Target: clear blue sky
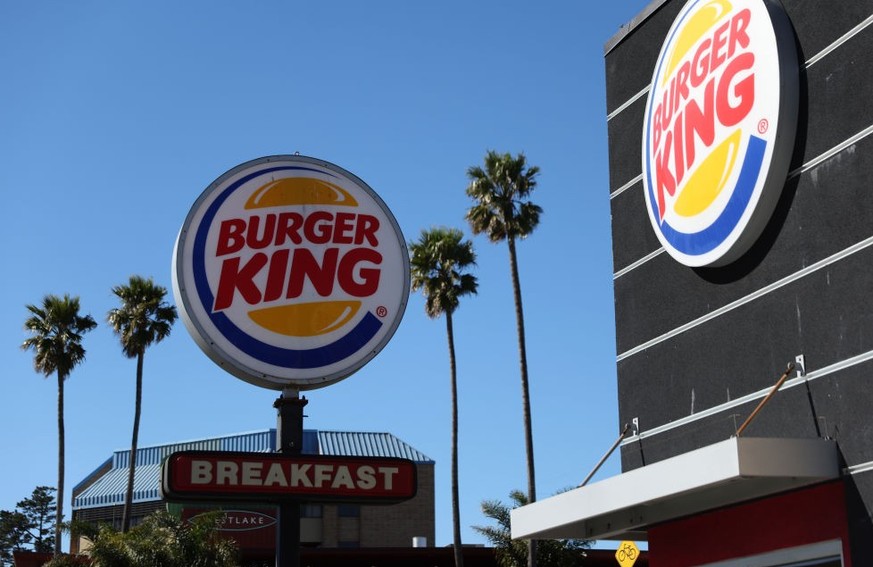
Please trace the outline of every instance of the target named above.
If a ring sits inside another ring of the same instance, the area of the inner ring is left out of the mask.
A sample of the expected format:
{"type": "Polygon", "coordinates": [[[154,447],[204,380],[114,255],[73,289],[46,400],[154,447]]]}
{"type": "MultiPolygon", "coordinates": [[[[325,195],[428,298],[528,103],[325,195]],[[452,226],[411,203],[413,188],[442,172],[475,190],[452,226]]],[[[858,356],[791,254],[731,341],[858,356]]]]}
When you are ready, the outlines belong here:
{"type": "MultiPolygon", "coordinates": [[[[409,242],[433,224],[462,228],[472,238],[464,220],[467,166],[480,163],[487,149],[523,153],[542,170],[533,200],[545,210],[538,231],[518,246],[527,331],[538,489],[541,498],[580,483],[618,434],[603,46],[648,0],[524,2],[499,0],[431,2],[150,1],[144,2],[6,0],[0,4],[0,190],[4,202],[0,235],[5,249],[0,308],[0,509],[11,509],[38,485],[56,485],[56,380],[33,372],[31,354],[20,350],[27,303],[38,303],[45,293],[80,295],[83,309],[102,324],[84,339],[88,360],[74,371],[66,386],[67,491],[116,451],[130,446],[136,362],[125,358],[104,317],[115,304],[109,288],[138,273],[169,287],[174,239],[193,201],[215,178],[239,163],[266,155],[298,152],[332,162],[362,177],[390,206],[409,242]]],[[[510,490],[526,487],[516,335],[506,247],[475,236],[480,294],[463,302],[454,319],[459,378],[461,519],[465,544],[484,542],[469,526],[486,522],[478,507],[483,499],[506,499],[510,490]]],[[[307,429],[392,432],[436,461],[436,545],[451,543],[449,370],[444,321],[425,317],[422,298],[415,294],[393,339],[371,364],[340,383],[308,393],[307,429]]],[[[235,379],[208,360],[179,323],[169,339],[147,351],[140,446],[275,427],[275,393],[235,379]]],[[[620,467],[614,456],[598,476],[614,475],[620,467]]]]}

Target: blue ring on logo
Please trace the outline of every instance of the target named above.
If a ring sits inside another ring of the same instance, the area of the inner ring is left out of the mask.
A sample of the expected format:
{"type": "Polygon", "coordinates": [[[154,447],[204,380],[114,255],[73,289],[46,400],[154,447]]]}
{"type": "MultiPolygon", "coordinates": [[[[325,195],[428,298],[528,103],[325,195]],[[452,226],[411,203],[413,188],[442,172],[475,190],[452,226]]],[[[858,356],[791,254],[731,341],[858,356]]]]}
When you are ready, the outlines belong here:
{"type": "MultiPolygon", "coordinates": [[[[680,232],[665,221],[659,221],[652,177],[650,138],[651,114],[654,110],[654,105],[650,105],[646,116],[645,127],[646,186],[649,203],[655,215],[653,224],[657,223],[661,233],[676,251],[691,256],[697,256],[710,252],[720,245],[733,231],[749,204],[760,174],[767,142],[763,139],[750,135],[741,170],[734,190],[725,208],[716,220],[706,228],[695,233],[680,232]]],[[[655,77],[660,76],[665,57],[670,52],[666,50],[658,62],[655,77]]],[[[671,45],[682,26],[681,23],[674,28],[666,44],[671,45]]],[[[687,9],[679,21],[683,21],[693,12],[693,8],[701,0],[697,0],[687,9]]]]}
{"type": "Polygon", "coordinates": [[[294,170],[312,171],[323,174],[330,174],[323,171],[304,167],[288,166],[282,166],[265,169],[245,176],[225,189],[208,208],[196,232],[193,248],[193,262],[194,282],[200,302],[214,325],[221,333],[227,339],[243,352],[266,363],[285,368],[308,369],[323,367],[341,361],[363,348],[377,333],[383,324],[374,314],[367,312],[360,322],[348,333],[333,343],[312,349],[295,350],[278,347],[259,341],[241,330],[223,312],[213,312],[214,298],[206,277],[205,260],[206,242],[209,228],[217,212],[228,197],[242,185],[257,177],[277,171],[294,170]]]}
{"type": "MultiPolygon", "coordinates": [[[[724,209],[715,221],[703,230],[693,233],[680,232],[665,221],[660,222],[659,228],[664,236],[677,251],[687,255],[701,255],[709,252],[721,244],[735,228],[749,204],[760,173],[767,142],[755,136],[750,136],[747,149],[736,185],[724,209]]],[[[648,189],[650,201],[656,203],[651,180],[648,189]]]]}

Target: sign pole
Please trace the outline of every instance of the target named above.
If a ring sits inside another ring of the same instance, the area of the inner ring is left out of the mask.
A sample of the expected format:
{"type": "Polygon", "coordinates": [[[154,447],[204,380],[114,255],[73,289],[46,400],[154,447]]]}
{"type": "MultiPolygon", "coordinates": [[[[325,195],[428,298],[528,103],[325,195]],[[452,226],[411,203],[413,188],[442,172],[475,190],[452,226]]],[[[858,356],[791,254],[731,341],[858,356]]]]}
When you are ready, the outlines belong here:
{"type": "MultiPolygon", "coordinates": [[[[274,402],[274,407],[278,409],[277,424],[278,452],[284,456],[301,455],[303,444],[303,409],[308,402],[305,397],[300,398],[297,389],[284,389],[281,397],[274,402]]],[[[276,567],[300,567],[300,501],[287,501],[280,504],[279,511],[276,548],[276,567]]]]}

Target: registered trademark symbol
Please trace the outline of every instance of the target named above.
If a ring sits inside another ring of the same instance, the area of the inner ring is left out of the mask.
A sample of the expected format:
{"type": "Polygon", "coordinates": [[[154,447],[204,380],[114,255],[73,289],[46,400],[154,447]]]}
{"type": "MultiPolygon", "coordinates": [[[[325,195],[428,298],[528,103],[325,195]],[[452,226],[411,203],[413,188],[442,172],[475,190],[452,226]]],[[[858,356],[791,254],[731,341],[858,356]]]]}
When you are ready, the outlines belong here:
{"type": "Polygon", "coordinates": [[[758,130],[759,134],[765,134],[767,131],[769,127],[769,123],[767,119],[761,119],[758,123],[758,130]]]}
{"type": "Polygon", "coordinates": [[[376,315],[379,317],[383,317],[387,316],[388,312],[387,308],[383,306],[379,306],[376,310],[376,315]]]}

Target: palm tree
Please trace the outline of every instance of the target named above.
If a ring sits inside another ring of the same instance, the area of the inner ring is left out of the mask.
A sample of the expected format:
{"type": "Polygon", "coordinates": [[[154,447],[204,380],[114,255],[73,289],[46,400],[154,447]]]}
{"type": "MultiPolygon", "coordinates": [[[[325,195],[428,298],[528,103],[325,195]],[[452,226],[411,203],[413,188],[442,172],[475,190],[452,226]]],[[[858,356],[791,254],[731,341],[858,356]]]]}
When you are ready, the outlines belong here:
{"type": "MultiPolygon", "coordinates": [[[[501,154],[489,149],[484,160],[484,167],[472,166],[466,171],[470,182],[465,192],[476,203],[468,210],[466,215],[474,234],[485,233],[492,242],[508,241],[510,264],[516,317],[521,380],[523,418],[528,478],[528,502],[536,502],[536,494],[534,456],[523,310],[515,240],[527,238],[538,225],[542,209],[528,200],[530,194],[537,185],[538,166],[527,166],[525,155],[519,154],[513,158],[509,153],[501,154]]],[[[530,539],[529,566],[536,565],[536,542],[530,539]]]]}
{"type": "MultiPolygon", "coordinates": [[[[485,537],[495,547],[498,563],[502,567],[521,567],[528,562],[528,546],[519,540],[513,540],[511,536],[511,510],[529,503],[524,493],[518,490],[510,491],[511,506],[497,500],[486,500],[481,503],[482,512],[488,518],[494,521],[497,525],[481,526],[473,526],[474,530],[485,537]]],[[[551,539],[542,541],[538,547],[538,555],[541,564],[551,567],[577,567],[585,564],[585,551],[592,543],[587,540],[572,539],[562,540],[551,539]]]]}
{"type": "Polygon", "coordinates": [[[56,523],[54,537],[54,552],[57,556],[61,551],[61,524],[63,520],[65,439],[64,420],[64,382],[76,366],[84,361],[86,351],[82,345],[83,335],[96,327],[96,321],[89,315],[79,315],[80,305],[79,298],[66,294],[62,297],[49,294],[44,297],[41,306],[27,305],[30,316],[25,320],[24,328],[32,334],[21,345],[22,349],[34,351],[34,369],[47,377],[56,372],[58,389],[57,417],[58,421],[58,476],[56,510],[56,523]]]}
{"type": "Polygon", "coordinates": [[[107,318],[114,331],[119,337],[124,355],[137,360],[136,379],[135,408],[127,487],[122,520],[122,530],[126,532],[130,526],[138,437],[141,409],[143,364],[144,354],[147,348],[169,336],[173,324],[177,317],[176,308],[163,301],[167,293],[166,288],[155,284],[151,278],[147,279],[137,275],[129,277],[129,284],[112,287],[112,292],[121,300],[121,306],[110,310],[107,318]]]}
{"type": "Polygon", "coordinates": [[[450,365],[452,416],[451,478],[454,556],[456,567],[462,567],[463,561],[461,540],[458,483],[458,413],[456,368],[452,316],[459,305],[460,298],[466,295],[476,294],[478,285],[476,277],[464,272],[476,263],[471,241],[462,242],[463,234],[457,229],[440,227],[422,231],[418,242],[410,243],[411,286],[413,291],[421,290],[425,298],[425,312],[432,319],[445,313],[450,365]]]}
{"type": "MultiPolygon", "coordinates": [[[[126,532],[117,532],[108,524],[96,526],[85,523],[74,524],[73,529],[77,535],[86,537],[92,542],[88,554],[92,567],[149,567],[157,565],[164,567],[231,567],[239,565],[237,545],[233,540],[222,536],[218,531],[219,521],[223,513],[218,511],[201,515],[186,521],[172,515],[165,511],[156,511],[145,518],[143,522],[126,532]]],[[[57,566],[74,564],[58,562],[57,566]]],[[[48,563],[45,567],[51,567],[56,564],[48,563]]]]}

